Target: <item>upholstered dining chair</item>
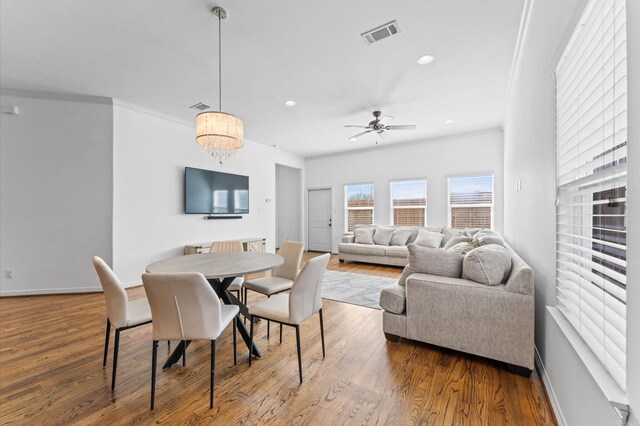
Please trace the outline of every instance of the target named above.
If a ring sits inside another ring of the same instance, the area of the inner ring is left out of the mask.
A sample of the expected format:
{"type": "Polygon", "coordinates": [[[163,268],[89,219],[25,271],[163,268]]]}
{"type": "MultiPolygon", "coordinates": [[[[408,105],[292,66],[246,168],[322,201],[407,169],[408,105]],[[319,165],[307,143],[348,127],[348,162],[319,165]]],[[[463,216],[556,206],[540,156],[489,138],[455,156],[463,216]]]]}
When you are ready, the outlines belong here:
{"type": "MultiPolygon", "coordinates": [[[[302,370],[300,334],[300,324],[317,312],[319,315],[323,357],[325,357],[325,349],[321,294],[323,277],[330,257],[328,253],[309,260],[303,269],[296,278],[288,294],[277,294],[252,306],[249,311],[250,315],[250,348],[253,343],[254,329],[254,318],[259,318],[277,322],[281,325],[287,325],[295,328],[296,332],[298,363],[300,383],[303,381],[302,370]]],[[[249,365],[251,365],[253,354],[249,353],[249,365]]]]}
{"type": "Polygon", "coordinates": [[[111,327],[115,327],[115,335],[113,359],[112,379],[111,390],[115,389],[116,372],[117,368],[119,344],[120,332],[124,330],[147,324],[151,322],[151,312],[147,299],[141,299],[129,301],[126,292],[119,279],[108,265],[99,256],[94,256],[92,260],[104,292],[107,310],[107,319],[103,363],[103,369],[106,365],[111,327]]]}
{"type": "MultiPolygon", "coordinates": [[[[223,252],[244,252],[242,242],[238,241],[214,241],[210,247],[210,253],[223,252]]],[[[242,292],[244,277],[236,277],[228,287],[228,291],[235,292],[238,298],[241,302],[243,301],[242,292]]]]}
{"type": "Polygon", "coordinates": [[[144,288],[150,304],[153,323],[152,352],[151,411],[154,410],[156,373],[157,349],[159,340],[172,340],[177,339],[182,341],[199,340],[209,340],[211,345],[210,362],[210,408],[213,408],[214,394],[216,340],[229,323],[233,323],[234,366],[236,362],[236,336],[239,307],[235,305],[222,305],[218,297],[204,276],[200,273],[158,274],[144,273],[142,277],[144,288]]]}
{"type": "MultiPolygon", "coordinates": [[[[268,299],[273,295],[290,290],[294,281],[297,276],[299,271],[304,249],[304,243],[295,241],[286,241],[281,244],[277,254],[284,258],[283,264],[277,267],[272,269],[270,276],[249,280],[244,283],[244,303],[247,304],[247,290],[251,290],[267,296],[268,299]]],[[[269,337],[270,327],[268,322],[267,331],[267,337],[269,337]]]]}

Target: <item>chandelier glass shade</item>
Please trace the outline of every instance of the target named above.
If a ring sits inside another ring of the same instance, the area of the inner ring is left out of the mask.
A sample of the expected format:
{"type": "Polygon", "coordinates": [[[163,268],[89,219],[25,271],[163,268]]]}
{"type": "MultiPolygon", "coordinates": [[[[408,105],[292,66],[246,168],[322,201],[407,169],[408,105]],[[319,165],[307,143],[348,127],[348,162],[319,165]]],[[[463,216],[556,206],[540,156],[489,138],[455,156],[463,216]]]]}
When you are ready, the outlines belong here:
{"type": "Polygon", "coordinates": [[[212,157],[217,159],[221,163],[244,146],[243,137],[243,122],[234,115],[222,112],[222,73],[221,50],[221,21],[227,17],[226,11],[220,7],[213,7],[212,12],[218,19],[218,59],[219,111],[206,111],[201,113],[196,116],[196,142],[201,145],[212,157]]]}

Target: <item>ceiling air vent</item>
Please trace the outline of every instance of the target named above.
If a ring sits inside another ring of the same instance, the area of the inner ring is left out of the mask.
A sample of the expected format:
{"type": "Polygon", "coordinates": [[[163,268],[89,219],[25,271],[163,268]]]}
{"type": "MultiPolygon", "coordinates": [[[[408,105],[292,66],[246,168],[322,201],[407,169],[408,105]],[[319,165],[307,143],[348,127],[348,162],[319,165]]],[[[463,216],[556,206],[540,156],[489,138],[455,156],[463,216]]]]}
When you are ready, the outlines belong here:
{"type": "Polygon", "coordinates": [[[399,33],[400,31],[397,24],[395,20],[390,22],[366,32],[361,34],[361,35],[368,44],[374,43],[391,36],[399,33]]]}
{"type": "Polygon", "coordinates": [[[193,105],[188,108],[192,109],[196,109],[202,111],[206,110],[210,108],[211,107],[201,102],[198,103],[193,105]]]}

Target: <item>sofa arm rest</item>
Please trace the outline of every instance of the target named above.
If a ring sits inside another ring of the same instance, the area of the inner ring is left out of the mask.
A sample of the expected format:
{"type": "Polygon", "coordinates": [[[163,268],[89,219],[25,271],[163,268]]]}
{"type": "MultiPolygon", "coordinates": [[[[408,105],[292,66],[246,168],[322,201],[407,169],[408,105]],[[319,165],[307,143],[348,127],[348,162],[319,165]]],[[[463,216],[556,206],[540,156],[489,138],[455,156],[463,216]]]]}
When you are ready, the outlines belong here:
{"type": "Polygon", "coordinates": [[[354,243],[355,241],[355,235],[352,233],[344,233],[342,237],[342,243],[354,243]]]}
{"type": "Polygon", "coordinates": [[[405,287],[395,284],[395,285],[385,288],[381,291],[379,300],[379,304],[382,309],[388,312],[395,314],[400,314],[404,313],[405,309],[405,302],[406,298],[405,293],[405,287]]]}

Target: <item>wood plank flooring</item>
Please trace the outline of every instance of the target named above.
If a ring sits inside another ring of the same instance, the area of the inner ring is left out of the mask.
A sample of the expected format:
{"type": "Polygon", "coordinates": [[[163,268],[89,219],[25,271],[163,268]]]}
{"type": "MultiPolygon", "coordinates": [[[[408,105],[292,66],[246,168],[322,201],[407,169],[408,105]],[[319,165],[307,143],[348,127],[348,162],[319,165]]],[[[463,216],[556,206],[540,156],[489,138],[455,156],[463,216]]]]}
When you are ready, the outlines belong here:
{"type": "MultiPolygon", "coordinates": [[[[112,351],[106,369],[101,368],[105,320],[105,308],[102,294],[80,294],[0,298],[0,424],[50,425],[93,424],[168,424],[246,424],[326,424],[531,425],[556,424],[548,401],[536,372],[528,379],[508,373],[501,363],[416,342],[390,343],[382,337],[382,311],[326,300],[324,310],[327,357],[323,360],[317,316],[301,325],[304,383],[299,385],[294,330],[285,326],[282,345],[278,343],[277,327],[272,324],[270,341],[266,337],[266,322],[256,325],[256,340],[264,355],[249,368],[247,349],[239,338],[237,367],[233,365],[231,327],[223,333],[217,345],[215,408],[208,409],[209,369],[209,342],[195,342],[189,347],[186,368],[179,365],[158,373],[155,412],[149,410],[151,363],[151,324],[122,332],[116,390],[110,391],[112,351]]],[[[333,255],[329,268],[335,270],[398,277],[402,268],[349,263],[339,264],[333,255]]],[[[142,286],[128,290],[131,299],[144,297],[142,286]]],[[[159,346],[159,364],[169,355],[165,342],[159,346]]],[[[263,297],[251,294],[250,304],[263,297]]],[[[316,255],[307,252],[305,260],[316,255]]]]}

